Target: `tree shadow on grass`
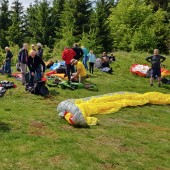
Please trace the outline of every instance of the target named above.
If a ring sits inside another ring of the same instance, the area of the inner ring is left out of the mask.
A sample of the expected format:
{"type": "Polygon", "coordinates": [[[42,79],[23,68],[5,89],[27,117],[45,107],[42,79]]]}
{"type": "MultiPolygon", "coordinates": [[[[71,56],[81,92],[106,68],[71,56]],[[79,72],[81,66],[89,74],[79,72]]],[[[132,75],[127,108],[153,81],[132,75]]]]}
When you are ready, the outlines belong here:
{"type": "Polygon", "coordinates": [[[10,129],[9,125],[3,122],[0,122],[0,132],[10,132],[11,129],[10,129]]]}

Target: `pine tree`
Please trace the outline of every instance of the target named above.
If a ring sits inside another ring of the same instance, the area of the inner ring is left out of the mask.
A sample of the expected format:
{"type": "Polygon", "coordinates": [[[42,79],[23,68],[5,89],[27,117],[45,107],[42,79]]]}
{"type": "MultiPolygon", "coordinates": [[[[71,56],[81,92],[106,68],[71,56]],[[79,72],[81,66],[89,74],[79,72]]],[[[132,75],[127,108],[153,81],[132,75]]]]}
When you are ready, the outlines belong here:
{"type": "Polygon", "coordinates": [[[10,27],[11,21],[9,17],[9,12],[8,8],[9,2],[8,0],[1,0],[0,3],[0,45],[3,49],[4,47],[9,45],[7,39],[6,40],[7,36],[7,32],[9,25],[10,27]]]}
{"type": "Polygon", "coordinates": [[[53,0],[53,3],[51,15],[52,15],[51,19],[51,23],[53,24],[51,24],[52,42],[53,40],[52,44],[54,44],[55,39],[56,41],[56,42],[60,40],[62,38],[61,35],[61,24],[60,17],[64,9],[64,6],[65,0],[53,0]]]}
{"type": "Polygon", "coordinates": [[[20,0],[16,0],[12,3],[11,10],[11,15],[12,25],[9,27],[8,32],[8,40],[10,44],[18,44],[20,46],[22,45],[24,38],[23,34],[24,30],[23,25],[23,15],[24,13],[22,4],[18,1],[20,0]]]}
{"type": "Polygon", "coordinates": [[[73,35],[76,39],[76,41],[79,41],[81,38],[83,32],[89,32],[90,28],[89,23],[91,11],[91,2],[88,0],[66,0],[64,7],[64,11],[63,11],[61,16],[62,34],[71,30],[72,30],[73,34],[73,35]]]}
{"type": "Polygon", "coordinates": [[[114,6],[114,1],[112,0],[98,0],[96,3],[96,29],[97,45],[102,47],[101,51],[110,51],[112,48],[112,41],[110,37],[110,31],[109,22],[108,24],[107,20],[111,12],[110,13],[110,9],[114,6]]]}
{"type": "Polygon", "coordinates": [[[48,0],[44,0],[40,2],[36,0],[34,5],[31,4],[29,8],[27,10],[27,14],[28,28],[31,40],[35,42],[40,42],[44,45],[46,45],[48,46],[50,41],[51,35],[51,18],[50,9],[51,11],[50,3],[48,0]]]}

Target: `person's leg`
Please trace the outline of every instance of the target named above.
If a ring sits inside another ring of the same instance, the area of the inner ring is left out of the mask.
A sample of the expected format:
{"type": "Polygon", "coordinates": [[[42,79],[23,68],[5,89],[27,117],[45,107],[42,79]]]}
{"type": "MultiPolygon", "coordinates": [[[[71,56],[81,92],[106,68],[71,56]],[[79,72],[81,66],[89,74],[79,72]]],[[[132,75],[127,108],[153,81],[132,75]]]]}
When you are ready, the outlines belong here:
{"type": "Polygon", "coordinates": [[[71,71],[71,73],[75,73],[75,69],[74,65],[70,65],[71,71]]]}
{"type": "Polygon", "coordinates": [[[158,86],[161,86],[161,69],[159,69],[157,70],[158,82],[158,86]]]}
{"type": "Polygon", "coordinates": [[[68,77],[68,81],[71,81],[71,64],[67,64],[66,67],[66,73],[68,77]]]}
{"type": "Polygon", "coordinates": [[[11,74],[11,61],[8,61],[8,73],[11,74]]]}
{"type": "Polygon", "coordinates": [[[151,69],[151,74],[150,81],[150,85],[153,86],[153,82],[154,80],[155,74],[153,69],[151,69]]]}
{"type": "MultiPolygon", "coordinates": [[[[36,77],[31,74],[33,72],[30,72],[30,76],[29,85],[32,86],[34,85],[34,77],[36,77]]],[[[34,74],[35,76],[35,71],[34,74]]]]}
{"type": "Polygon", "coordinates": [[[20,67],[22,76],[22,84],[24,85],[25,84],[25,80],[26,70],[27,65],[22,63],[20,63],[20,67]]]}
{"type": "Polygon", "coordinates": [[[41,81],[42,75],[42,71],[41,67],[38,67],[36,70],[37,81],[41,81]]]}
{"type": "Polygon", "coordinates": [[[91,74],[92,72],[92,66],[90,61],[89,63],[89,68],[91,74]]]}
{"type": "Polygon", "coordinates": [[[8,73],[8,62],[6,61],[4,65],[4,73],[8,73]]]}
{"type": "Polygon", "coordinates": [[[92,68],[92,75],[94,72],[94,63],[90,64],[93,66],[91,66],[92,68]]]}
{"type": "Polygon", "coordinates": [[[80,77],[80,83],[85,84],[86,76],[82,77],[80,77]]]}

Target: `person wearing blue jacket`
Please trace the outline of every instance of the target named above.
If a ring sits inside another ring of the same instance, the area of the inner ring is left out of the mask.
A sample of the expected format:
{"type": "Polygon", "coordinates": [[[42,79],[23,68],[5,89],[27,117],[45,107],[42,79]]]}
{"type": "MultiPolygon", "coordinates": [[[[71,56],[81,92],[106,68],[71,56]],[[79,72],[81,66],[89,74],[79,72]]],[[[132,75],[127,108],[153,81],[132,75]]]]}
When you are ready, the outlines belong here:
{"type": "Polygon", "coordinates": [[[25,77],[27,68],[28,54],[28,45],[29,44],[25,43],[24,42],[23,47],[20,51],[18,55],[18,59],[19,65],[21,71],[22,77],[22,84],[25,85],[26,81],[25,82],[25,77]]]}
{"type": "Polygon", "coordinates": [[[84,67],[85,65],[85,69],[88,70],[88,63],[87,65],[88,60],[88,56],[87,56],[89,52],[90,51],[86,50],[88,49],[83,46],[81,46],[81,48],[83,52],[83,62],[82,60],[84,67]]]}
{"type": "Polygon", "coordinates": [[[89,69],[90,73],[92,73],[93,75],[94,70],[94,66],[96,59],[95,54],[94,56],[93,50],[90,50],[89,54],[87,55],[89,59],[89,69]]]}

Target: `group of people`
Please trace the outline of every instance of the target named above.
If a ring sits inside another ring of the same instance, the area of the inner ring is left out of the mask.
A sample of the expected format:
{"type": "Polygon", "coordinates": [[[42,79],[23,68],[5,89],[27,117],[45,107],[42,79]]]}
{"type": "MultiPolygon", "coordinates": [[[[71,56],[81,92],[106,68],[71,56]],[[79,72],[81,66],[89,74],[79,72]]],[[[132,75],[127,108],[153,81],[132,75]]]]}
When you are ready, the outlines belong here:
{"type": "MultiPolygon", "coordinates": [[[[75,81],[82,82],[80,83],[85,83],[85,79],[87,78],[87,70],[89,70],[89,72],[93,74],[94,70],[94,65],[96,61],[96,57],[93,52],[93,50],[88,51],[84,46],[80,47],[75,43],[73,47],[72,48],[66,47],[65,47],[63,52],[62,53],[62,58],[65,62],[66,66],[66,76],[68,76],[68,82],[75,81]],[[89,62],[89,67],[87,63],[87,62],[89,62]]],[[[37,80],[41,80],[44,74],[46,68],[45,64],[43,60],[43,52],[42,45],[43,44],[39,43],[35,46],[34,44],[31,45],[31,49],[28,53],[28,44],[24,42],[23,46],[18,55],[18,61],[22,76],[22,84],[25,85],[26,83],[25,77],[27,70],[27,66],[29,69],[30,75],[30,79],[29,83],[33,85],[34,84],[35,74],[37,80]]],[[[159,56],[159,51],[158,49],[154,49],[154,53],[153,55],[146,58],[146,62],[147,61],[151,63],[151,69],[150,86],[153,86],[153,82],[156,77],[158,80],[158,86],[161,86],[161,64],[166,58],[160,55],[159,56]]],[[[5,47],[5,48],[6,53],[5,64],[3,68],[4,73],[11,74],[11,60],[13,56],[13,55],[9,47],[5,47]]],[[[112,53],[109,57],[106,52],[103,52],[101,59],[101,67],[109,67],[110,62],[115,62],[115,58],[112,53]]]]}
{"type": "Polygon", "coordinates": [[[18,59],[19,67],[21,71],[22,77],[22,84],[25,85],[26,83],[25,76],[27,71],[27,67],[29,68],[30,74],[30,78],[29,82],[31,86],[32,85],[34,84],[35,72],[37,80],[41,80],[42,77],[44,72],[45,72],[45,64],[43,60],[43,53],[42,44],[40,43],[37,44],[37,49],[36,49],[34,44],[31,45],[31,49],[29,53],[28,50],[28,44],[26,43],[24,43],[23,46],[18,55],[18,59]]]}
{"type": "MultiPolygon", "coordinates": [[[[75,43],[72,48],[66,47],[65,47],[63,52],[62,53],[62,59],[65,61],[66,65],[66,71],[68,78],[69,82],[74,81],[78,81],[82,83],[84,83],[87,76],[87,71],[89,71],[92,75],[94,72],[94,66],[96,61],[96,57],[93,51],[93,50],[88,51],[88,49],[83,46],[79,47],[77,43],[75,43]],[[75,73],[75,69],[76,67],[76,71],[75,73]]],[[[103,52],[103,54],[100,59],[101,61],[101,68],[110,67],[110,63],[115,61],[115,58],[112,53],[111,56],[108,56],[106,52],[103,52]]]]}

